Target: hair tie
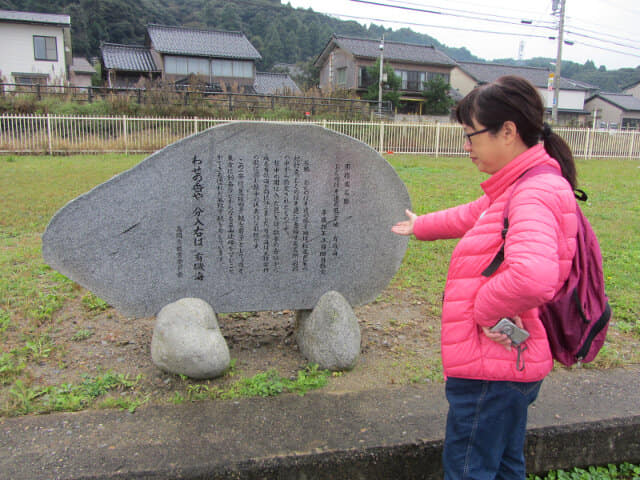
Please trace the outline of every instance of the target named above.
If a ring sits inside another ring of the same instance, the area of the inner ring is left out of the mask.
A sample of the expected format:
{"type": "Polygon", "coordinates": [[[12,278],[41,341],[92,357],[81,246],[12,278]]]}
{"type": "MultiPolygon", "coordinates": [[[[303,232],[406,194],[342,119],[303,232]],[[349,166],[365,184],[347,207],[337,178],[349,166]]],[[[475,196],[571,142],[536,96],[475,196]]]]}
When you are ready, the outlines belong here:
{"type": "Polygon", "coordinates": [[[550,125],[546,122],[544,122],[542,132],[542,139],[545,140],[549,138],[552,133],[552,130],[550,125]]]}

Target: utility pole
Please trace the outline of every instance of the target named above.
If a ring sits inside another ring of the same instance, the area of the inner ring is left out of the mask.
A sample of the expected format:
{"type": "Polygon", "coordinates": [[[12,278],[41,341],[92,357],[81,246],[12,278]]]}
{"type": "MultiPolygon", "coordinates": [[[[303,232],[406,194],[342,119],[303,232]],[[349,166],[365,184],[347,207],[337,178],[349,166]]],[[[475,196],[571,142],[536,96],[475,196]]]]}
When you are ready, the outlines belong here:
{"type": "Polygon", "coordinates": [[[557,41],[557,52],[555,72],[553,83],[554,92],[553,93],[552,116],[552,123],[557,126],[558,122],[558,109],[561,71],[562,51],[564,28],[565,8],[566,0],[553,0],[553,6],[554,14],[558,13],[558,2],[559,4],[559,22],[558,27],[559,31],[557,41]]]}
{"type": "Polygon", "coordinates": [[[379,81],[378,105],[378,114],[381,115],[382,111],[382,101],[383,79],[383,66],[384,38],[384,34],[379,47],[380,51],[380,58],[379,81]]]}

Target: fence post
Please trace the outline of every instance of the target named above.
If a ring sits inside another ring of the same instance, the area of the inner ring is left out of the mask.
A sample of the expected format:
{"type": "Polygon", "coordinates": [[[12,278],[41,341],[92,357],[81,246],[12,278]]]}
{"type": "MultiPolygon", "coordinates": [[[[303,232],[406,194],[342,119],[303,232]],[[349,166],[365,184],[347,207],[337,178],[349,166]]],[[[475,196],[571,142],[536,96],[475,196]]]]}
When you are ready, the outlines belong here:
{"type": "Polygon", "coordinates": [[[192,133],[197,134],[198,132],[198,118],[196,115],[194,118],[194,132],[192,133]]]}
{"type": "Polygon", "coordinates": [[[123,125],[123,135],[124,139],[125,155],[128,155],[128,148],[127,129],[127,119],[126,115],[122,115],[123,125]]]}
{"type": "Polygon", "coordinates": [[[593,145],[595,138],[595,126],[594,128],[588,129],[588,133],[589,141],[587,156],[586,158],[591,158],[593,149],[593,145]]]}
{"type": "Polygon", "coordinates": [[[382,121],[380,122],[379,141],[379,152],[381,153],[383,152],[384,138],[384,121],[382,121]]]}
{"type": "Polygon", "coordinates": [[[584,152],[585,158],[589,158],[587,156],[589,148],[590,135],[590,131],[591,130],[587,129],[584,147],[584,152]]]}
{"type": "Polygon", "coordinates": [[[633,131],[629,131],[630,141],[629,152],[628,156],[630,160],[632,158],[634,143],[635,134],[633,131]]]}
{"type": "Polygon", "coordinates": [[[435,156],[438,156],[439,154],[440,131],[441,128],[440,122],[436,123],[436,141],[435,152],[435,156]]]}
{"type": "Polygon", "coordinates": [[[48,145],[48,151],[49,155],[52,155],[52,135],[51,130],[50,115],[48,112],[46,117],[47,121],[47,125],[48,145]]]}

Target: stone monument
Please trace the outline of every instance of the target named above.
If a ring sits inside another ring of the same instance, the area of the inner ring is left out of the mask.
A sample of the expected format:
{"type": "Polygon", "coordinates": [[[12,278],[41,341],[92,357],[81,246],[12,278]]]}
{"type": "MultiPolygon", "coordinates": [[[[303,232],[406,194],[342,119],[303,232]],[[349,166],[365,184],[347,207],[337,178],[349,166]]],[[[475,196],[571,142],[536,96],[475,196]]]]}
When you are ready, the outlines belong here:
{"type": "Polygon", "coordinates": [[[241,122],[218,126],[186,138],[155,153],[136,166],[71,201],[52,218],[43,236],[43,257],[47,263],[127,315],[139,317],[156,315],[163,307],[184,298],[202,299],[218,313],[275,310],[311,310],[329,290],[340,293],[352,307],[372,301],[386,286],[401,264],[408,239],[391,233],[389,227],[402,218],[410,203],[406,187],[386,160],[366,144],[344,135],[310,124],[284,124],[241,122]]]}

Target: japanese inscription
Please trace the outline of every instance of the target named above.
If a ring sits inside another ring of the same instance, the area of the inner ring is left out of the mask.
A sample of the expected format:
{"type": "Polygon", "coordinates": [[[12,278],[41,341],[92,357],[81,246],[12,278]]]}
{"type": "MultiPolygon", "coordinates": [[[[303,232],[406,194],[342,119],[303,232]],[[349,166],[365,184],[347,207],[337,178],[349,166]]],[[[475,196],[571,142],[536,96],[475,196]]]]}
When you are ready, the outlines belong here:
{"type": "Polygon", "coordinates": [[[327,275],[340,253],[340,226],[351,205],[351,163],[336,160],[325,206],[316,213],[310,204],[314,178],[312,165],[302,154],[286,155],[255,154],[249,159],[226,151],[208,158],[196,154],[189,161],[189,174],[191,201],[190,221],[192,246],[191,253],[183,249],[184,226],[180,225],[175,228],[177,277],[182,278],[184,274],[185,255],[192,256],[192,279],[202,281],[206,278],[208,265],[218,273],[221,269],[231,275],[245,275],[248,257],[258,258],[261,273],[304,272],[316,265],[322,275],[327,275]],[[313,239],[311,231],[320,232],[313,239]],[[206,252],[211,252],[212,258],[208,259],[206,252]],[[208,188],[209,180],[213,188],[208,188]]]}

